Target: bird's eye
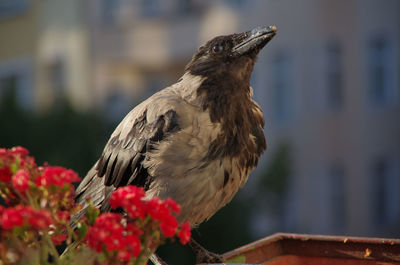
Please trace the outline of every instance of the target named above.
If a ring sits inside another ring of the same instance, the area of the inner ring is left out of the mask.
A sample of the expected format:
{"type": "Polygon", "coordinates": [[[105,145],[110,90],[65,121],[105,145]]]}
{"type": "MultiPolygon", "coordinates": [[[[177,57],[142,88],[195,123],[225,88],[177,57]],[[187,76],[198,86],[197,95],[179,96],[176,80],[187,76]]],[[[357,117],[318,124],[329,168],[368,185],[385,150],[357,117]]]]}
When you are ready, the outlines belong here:
{"type": "Polygon", "coordinates": [[[212,52],[215,53],[219,53],[223,51],[224,49],[223,45],[219,44],[217,44],[212,47],[212,52]]]}

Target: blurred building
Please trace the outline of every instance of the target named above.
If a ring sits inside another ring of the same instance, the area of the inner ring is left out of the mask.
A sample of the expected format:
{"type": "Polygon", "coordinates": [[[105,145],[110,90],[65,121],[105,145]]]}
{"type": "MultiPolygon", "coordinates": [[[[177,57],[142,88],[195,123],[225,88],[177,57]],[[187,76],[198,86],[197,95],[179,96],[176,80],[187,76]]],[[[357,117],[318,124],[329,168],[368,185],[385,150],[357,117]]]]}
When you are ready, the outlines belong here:
{"type": "Polygon", "coordinates": [[[30,108],[33,104],[32,99],[34,93],[32,86],[34,79],[34,69],[36,45],[37,40],[35,22],[37,9],[34,3],[30,5],[25,1],[2,1],[0,4],[0,83],[0,97],[12,92],[14,93],[19,104],[30,108]]]}
{"type": "Polygon", "coordinates": [[[284,220],[277,220],[277,228],[283,224],[290,231],[378,236],[398,236],[400,231],[400,83],[400,1],[327,1],[310,0],[298,2],[286,1],[259,1],[240,14],[247,25],[274,24],[278,26],[278,35],[261,55],[254,77],[257,98],[261,101],[267,123],[266,135],[270,148],[267,152],[267,159],[281,141],[289,144],[292,152],[292,175],[284,220]]]}
{"type": "Polygon", "coordinates": [[[77,109],[81,110],[91,106],[91,94],[90,83],[91,75],[89,71],[89,49],[87,25],[85,13],[84,2],[77,0],[68,1],[58,0],[47,1],[33,0],[1,0],[0,5],[0,98],[10,90],[14,90],[19,105],[26,109],[46,110],[60,102],[65,98],[77,109]]]}
{"type": "MultiPolygon", "coordinates": [[[[187,0],[162,1],[158,0],[54,0],[50,1],[28,0],[3,0],[0,4],[0,97],[7,86],[15,86],[21,105],[40,108],[53,105],[59,96],[68,98],[76,108],[83,109],[101,106],[106,109],[110,120],[118,120],[141,99],[176,81],[196,48],[213,36],[247,30],[259,25],[278,25],[278,35],[261,53],[252,78],[255,97],[262,107],[266,120],[266,136],[269,147],[257,171],[260,177],[281,144],[289,146],[291,157],[289,186],[278,217],[265,216],[263,207],[254,216],[255,232],[259,237],[276,230],[309,233],[327,233],[378,236],[398,236],[400,229],[400,2],[396,0],[305,0],[301,1],[187,0]]],[[[256,186],[260,178],[253,177],[251,185],[256,186]]]]}
{"type": "Polygon", "coordinates": [[[185,0],[173,1],[153,1],[134,0],[130,1],[114,0],[88,0],[90,13],[91,47],[96,95],[98,102],[107,106],[108,113],[113,117],[118,119],[131,108],[134,103],[151,94],[177,81],[183,72],[185,65],[199,45],[217,34],[232,32],[237,29],[237,14],[227,10],[222,4],[217,7],[209,1],[189,1],[185,0]]]}

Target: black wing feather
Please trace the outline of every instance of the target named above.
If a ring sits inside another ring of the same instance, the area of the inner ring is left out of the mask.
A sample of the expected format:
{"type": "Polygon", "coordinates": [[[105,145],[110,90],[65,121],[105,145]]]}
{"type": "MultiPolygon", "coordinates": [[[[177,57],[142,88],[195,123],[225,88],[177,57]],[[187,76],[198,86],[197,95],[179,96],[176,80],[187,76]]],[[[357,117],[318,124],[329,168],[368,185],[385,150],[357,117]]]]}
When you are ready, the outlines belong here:
{"type": "Polygon", "coordinates": [[[153,149],[154,144],[163,140],[167,134],[177,130],[179,126],[177,122],[177,115],[175,111],[171,110],[158,117],[156,121],[152,123],[147,123],[146,116],[146,112],[136,121],[128,135],[124,139],[119,139],[119,135],[115,135],[110,141],[103,154],[104,157],[109,157],[109,159],[100,159],[97,169],[101,172],[106,168],[104,176],[105,186],[111,186],[118,187],[126,185],[135,185],[145,187],[149,177],[147,169],[142,166],[142,162],[145,158],[147,152],[153,149]],[[104,164],[100,161],[107,161],[104,164]]]}
{"type": "Polygon", "coordinates": [[[107,144],[102,155],[94,167],[90,170],[88,174],[77,190],[76,202],[83,203],[87,197],[96,198],[95,206],[100,207],[102,211],[109,210],[108,199],[111,194],[116,188],[126,185],[136,185],[148,189],[154,176],[150,176],[147,170],[142,164],[147,152],[153,150],[154,144],[164,140],[168,134],[180,130],[177,113],[172,109],[159,116],[153,123],[147,122],[146,115],[146,110],[141,116],[137,118],[126,137],[120,139],[120,133],[113,135],[107,144]]]}

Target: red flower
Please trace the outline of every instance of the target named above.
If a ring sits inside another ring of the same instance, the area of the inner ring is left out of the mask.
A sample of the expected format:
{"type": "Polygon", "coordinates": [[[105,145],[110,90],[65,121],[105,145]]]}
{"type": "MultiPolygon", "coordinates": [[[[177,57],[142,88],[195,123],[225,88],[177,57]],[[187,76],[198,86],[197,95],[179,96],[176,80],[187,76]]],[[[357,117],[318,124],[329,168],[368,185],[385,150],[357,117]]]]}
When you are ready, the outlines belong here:
{"type": "Polygon", "coordinates": [[[48,180],[42,175],[40,176],[37,178],[36,177],[35,184],[38,186],[48,186],[50,185],[48,180]]]}
{"type": "Polygon", "coordinates": [[[139,236],[143,234],[143,231],[137,226],[133,224],[129,223],[128,223],[125,228],[128,233],[139,236]]]}
{"type": "Polygon", "coordinates": [[[125,235],[124,241],[126,248],[127,249],[134,255],[132,256],[138,257],[141,251],[141,243],[139,237],[135,235],[130,234],[126,236],[125,235]]]}
{"type": "Polygon", "coordinates": [[[105,243],[107,251],[121,250],[124,249],[124,243],[122,233],[117,233],[113,234],[110,234],[106,239],[104,243],[105,243]]]}
{"type": "Polygon", "coordinates": [[[132,256],[130,252],[126,251],[119,251],[117,255],[118,260],[125,262],[126,262],[130,261],[132,256]]]}
{"type": "Polygon", "coordinates": [[[160,226],[161,230],[166,237],[171,237],[175,235],[176,230],[178,227],[178,223],[175,217],[171,215],[169,215],[165,217],[164,218],[161,222],[160,226]]]}
{"type": "Polygon", "coordinates": [[[39,186],[44,186],[46,187],[52,185],[63,187],[66,184],[71,184],[72,182],[76,182],[80,181],[80,179],[76,173],[74,171],[60,167],[54,166],[56,167],[45,167],[43,172],[41,176],[38,177],[35,181],[36,185],[39,186]]]}
{"type": "Polygon", "coordinates": [[[14,207],[16,208],[8,208],[4,210],[1,216],[1,227],[7,230],[12,229],[12,228],[24,225],[24,218],[22,214],[21,213],[21,209],[18,207],[14,207]]]}
{"type": "Polygon", "coordinates": [[[32,157],[31,157],[28,156],[23,159],[21,159],[20,164],[20,168],[25,167],[30,167],[28,166],[37,167],[35,163],[35,159],[32,157]]]}
{"type": "Polygon", "coordinates": [[[103,214],[102,214],[96,219],[95,224],[94,226],[98,226],[100,228],[104,228],[108,230],[113,230],[114,232],[117,228],[117,230],[122,230],[122,228],[121,221],[122,217],[120,214],[112,213],[105,213],[103,214]]]}
{"type": "Polygon", "coordinates": [[[121,248],[120,246],[123,229],[121,222],[122,217],[118,214],[112,213],[104,213],[97,218],[94,225],[90,228],[87,234],[86,239],[89,246],[97,252],[101,252],[104,246],[109,250],[117,250],[121,248]]]}
{"type": "Polygon", "coordinates": [[[132,224],[128,224],[124,227],[121,223],[122,217],[120,214],[112,213],[104,213],[97,218],[94,225],[90,227],[86,236],[86,240],[89,246],[97,252],[105,251],[118,251],[117,258],[122,261],[126,261],[130,260],[132,256],[137,257],[141,251],[141,243],[139,237],[139,235],[143,233],[139,228],[132,224]]]}
{"type": "Polygon", "coordinates": [[[124,208],[130,217],[135,219],[136,218],[144,218],[146,215],[146,210],[144,202],[140,201],[138,202],[132,202],[132,204],[125,207],[124,208]]]}
{"type": "Polygon", "coordinates": [[[58,234],[60,235],[55,235],[51,237],[51,239],[54,245],[59,245],[63,243],[67,238],[66,234],[58,234]]]}
{"type": "Polygon", "coordinates": [[[22,193],[24,193],[29,187],[28,182],[29,184],[29,172],[25,169],[21,169],[17,171],[15,175],[12,176],[12,184],[14,188],[18,191],[22,193]]]}
{"type": "Polygon", "coordinates": [[[60,211],[56,213],[56,219],[61,222],[64,223],[65,223],[69,222],[70,218],[70,213],[67,211],[60,211]]]}
{"type": "Polygon", "coordinates": [[[12,173],[9,167],[7,166],[0,169],[0,181],[5,182],[9,182],[11,181],[12,173]]]}
{"type": "Polygon", "coordinates": [[[104,240],[107,238],[108,234],[107,232],[96,227],[92,227],[94,226],[90,227],[87,233],[85,238],[89,247],[90,247],[97,252],[101,252],[102,250],[104,240]]]}
{"type": "Polygon", "coordinates": [[[189,222],[182,223],[180,231],[178,235],[179,238],[181,243],[184,244],[188,243],[190,241],[191,233],[191,228],[189,222]]]}
{"type": "Polygon", "coordinates": [[[170,198],[167,198],[165,201],[165,202],[170,210],[175,213],[178,214],[180,213],[181,209],[180,205],[175,202],[175,201],[170,198]]]}
{"type": "Polygon", "coordinates": [[[135,186],[130,185],[122,187],[121,187],[114,191],[110,199],[109,200],[110,204],[113,209],[120,207],[126,207],[132,204],[133,203],[140,203],[145,194],[145,192],[142,188],[135,186]]]}
{"type": "Polygon", "coordinates": [[[53,222],[50,213],[44,210],[35,210],[32,206],[17,205],[16,207],[10,208],[5,209],[2,213],[1,218],[1,226],[5,229],[10,229],[28,224],[37,229],[48,229],[53,222]]]}
{"type": "Polygon", "coordinates": [[[147,202],[147,210],[149,215],[154,219],[160,221],[164,220],[166,217],[170,215],[170,211],[166,203],[156,197],[154,197],[147,202]]]}
{"type": "Polygon", "coordinates": [[[54,222],[49,212],[48,212],[44,210],[37,210],[31,212],[28,220],[29,224],[34,228],[44,230],[48,229],[51,224],[54,223],[54,222]]]}
{"type": "Polygon", "coordinates": [[[16,155],[25,156],[29,154],[29,152],[26,148],[19,146],[18,146],[11,148],[10,151],[11,154],[16,155]]]}
{"type": "Polygon", "coordinates": [[[145,192],[142,188],[130,185],[116,189],[118,190],[114,191],[110,199],[109,200],[110,204],[113,209],[121,207],[124,208],[131,218],[144,218],[146,215],[146,210],[145,203],[143,199],[145,192]]]}
{"type": "Polygon", "coordinates": [[[7,154],[7,149],[5,148],[0,148],[0,157],[3,157],[7,156],[8,152],[7,154]]]}

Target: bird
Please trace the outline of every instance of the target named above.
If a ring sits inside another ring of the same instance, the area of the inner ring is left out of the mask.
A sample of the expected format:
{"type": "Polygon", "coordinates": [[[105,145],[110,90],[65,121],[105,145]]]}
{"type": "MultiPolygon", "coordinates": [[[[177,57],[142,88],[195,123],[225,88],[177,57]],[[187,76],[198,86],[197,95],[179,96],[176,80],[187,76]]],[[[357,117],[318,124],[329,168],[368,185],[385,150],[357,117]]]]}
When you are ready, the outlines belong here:
{"type": "Polygon", "coordinates": [[[181,78],[174,84],[157,92],[131,110],[116,128],[110,137],[100,157],[87,174],[76,190],[76,202],[87,207],[87,198],[103,213],[111,210],[108,200],[114,190],[121,186],[132,185],[142,187],[146,192],[146,197],[173,198],[181,207],[181,214],[177,217],[180,222],[188,221],[192,226],[196,226],[212,217],[220,208],[230,202],[239,189],[245,184],[251,171],[255,168],[261,155],[266,149],[266,140],[264,134],[264,118],[260,107],[252,98],[253,92],[249,81],[259,52],[276,34],[277,30],[275,26],[261,26],[249,31],[216,37],[199,47],[187,65],[181,78]]]}

